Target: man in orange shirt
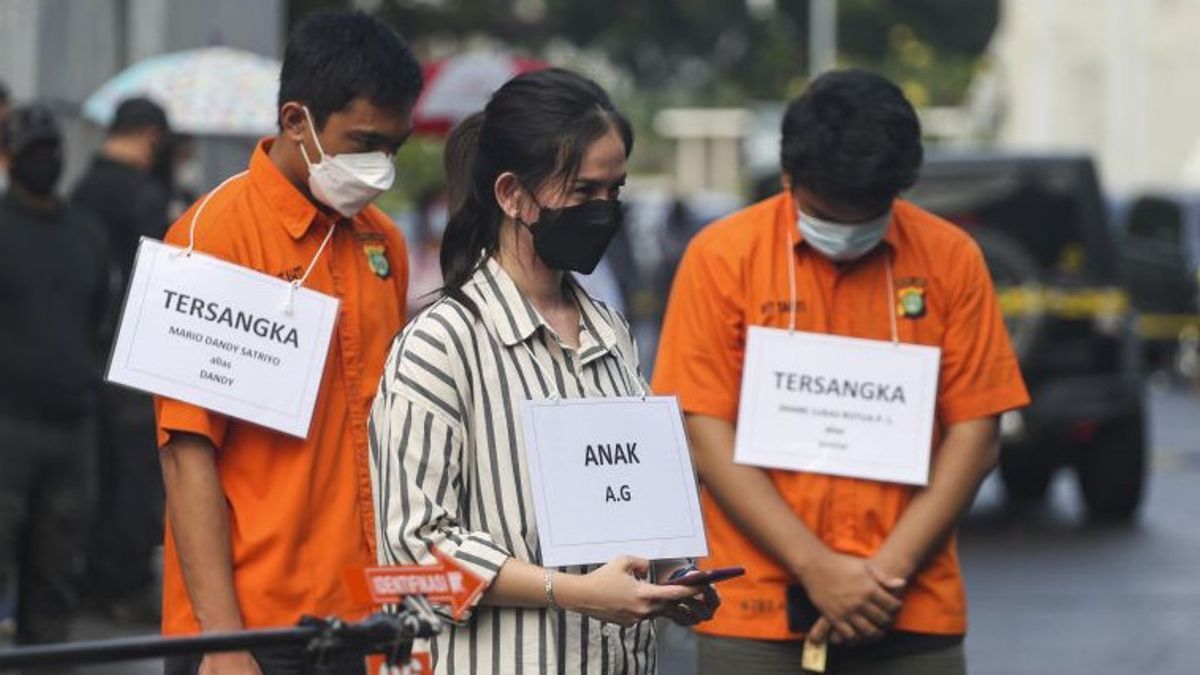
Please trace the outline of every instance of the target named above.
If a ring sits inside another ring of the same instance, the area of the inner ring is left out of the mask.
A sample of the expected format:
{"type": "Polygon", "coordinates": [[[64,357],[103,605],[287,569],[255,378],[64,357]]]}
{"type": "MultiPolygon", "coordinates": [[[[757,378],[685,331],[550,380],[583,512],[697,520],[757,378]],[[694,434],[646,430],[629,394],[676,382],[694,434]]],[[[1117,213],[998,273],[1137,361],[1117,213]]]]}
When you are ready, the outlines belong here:
{"type": "MultiPolygon", "coordinates": [[[[369,202],[392,184],[393,156],[411,132],[411,111],[422,85],[420,66],[401,37],[391,27],[358,11],[311,14],[290,35],[280,78],[278,135],[259,144],[246,172],[228,180],[186,212],[168,233],[167,242],[186,247],[194,220],[196,250],[336,296],[340,304],[308,436],[299,439],[174,400],[156,398],[158,439],[167,498],[163,632],[177,634],[294,625],[303,614],[359,619],[370,609],[349,597],[339,580],[346,565],[373,565],[375,532],[367,455],[367,417],[390,341],[404,324],[407,275],[405,243],[393,223],[369,202]]],[[[236,673],[309,672],[300,648],[168,659],[167,673],[236,673]]],[[[321,672],[362,673],[361,655],[321,672]]]]}
{"type": "Polygon", "coordinates": [[[654,379],[656,392],[679,395],[704,488],[703,499],[711,550],[705,566],[745,565],[748,575],[722,585],[723,608],[714,620],[697,628],[702,673],[800,673],[801,638],[832,643],[831,672],[963,673],[966,667],[961,645],[966,629],[966,601],[955,548],[954,527],[997,458],[997,415],[1029,402],[979,248],[965,232],[897,197],[915,181],[923,155],[917,116],[896,85],[863,70],[826,73],[789,106],[783,124],[781,193],[710,226],[691,243],[678,271],[667,311],[654,379]],[[790,327],[806,332],[940,347],[930,479],[925,487],[734,464],[733,453],[748,326],[790,327]]]}

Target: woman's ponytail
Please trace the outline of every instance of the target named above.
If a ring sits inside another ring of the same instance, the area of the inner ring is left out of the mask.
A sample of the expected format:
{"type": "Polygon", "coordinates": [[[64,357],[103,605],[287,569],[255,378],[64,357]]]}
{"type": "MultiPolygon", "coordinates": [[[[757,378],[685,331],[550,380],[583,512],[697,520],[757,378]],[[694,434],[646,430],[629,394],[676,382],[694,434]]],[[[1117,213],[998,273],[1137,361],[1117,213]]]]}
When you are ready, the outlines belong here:
{"type": "Polygon", "coordinates": [[[474,303],[463,293],[462,287],[473,275],[481,262],[481,251],[493,252],[498,244],[495,234],[498,228],[499,212],[490,185],[479,185],[479,180],[486,180],[486,171],[478,165],[480,157],[479,147],[484,121],[484,112],[478,112],[463,120],[450,134],[445,147],[444,162],[448,187],[447,191],[449,219],[443,235],[439,257],[443,280],[443,293],[468,307],[473,313],[477,313],[474,303]]]}

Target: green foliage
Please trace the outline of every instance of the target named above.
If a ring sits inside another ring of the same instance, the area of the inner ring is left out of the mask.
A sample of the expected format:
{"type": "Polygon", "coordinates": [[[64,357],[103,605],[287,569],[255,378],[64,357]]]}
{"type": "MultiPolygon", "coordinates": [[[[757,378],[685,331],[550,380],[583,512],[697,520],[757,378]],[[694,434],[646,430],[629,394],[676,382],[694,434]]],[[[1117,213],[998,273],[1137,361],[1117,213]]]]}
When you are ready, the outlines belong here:
{"type": "Polygon", "coordinates": [[[445,184],[445,175],[442,157],[443,146],[442,139],[415,137],[405,143],[396,156],[396,180],[394,188],[380,197],[379,204],[386,212],[393,213],[414,207],[418,198],[423,194],[445,184]]]}
{"type": "MultiPolygon", "coordinates": [[[[755,15],[746,0],[378,0],[377,14],[397,27],[423,56],[482,34],[521,53],[536,55],[564,41],[587,53],[600,53],[632,79],[632,90],[612,92],[640,130],[634,170],[655,168],[642,163],[654,161],[657,140],[648,132],[655,111],[672,105],[739,106],[791,98],[800,93],[808,81],[808,0],[776,0],[770,15],[755,15]]],[[[998,0],[838,0],[839,65],[872,68],[897,81],[917,106],[961,104],[999,18],[998,0]]],[[[406,204],[441,175],[440,141],[414,141],[400,154],[398,190],[387,199],[406,204]]],[[[290,20],[320,7],[352,7],[350,0],[289,0],[290,20]]]]}

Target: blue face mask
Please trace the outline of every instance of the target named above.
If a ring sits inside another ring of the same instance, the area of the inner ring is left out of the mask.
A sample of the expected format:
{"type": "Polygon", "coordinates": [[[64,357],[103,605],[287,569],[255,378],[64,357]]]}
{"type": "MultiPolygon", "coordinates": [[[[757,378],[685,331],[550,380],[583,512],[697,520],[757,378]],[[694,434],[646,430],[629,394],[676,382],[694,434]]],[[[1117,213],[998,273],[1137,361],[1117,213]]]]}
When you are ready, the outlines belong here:
{"type": "Polygon", "coordinates": [[[823,220],[798,210],[798,227],[805,241],[822,254],[833,261],[844,262],[857,259],[874,249],[883,239],[891,220],[891,210],[876,218],[862,223],[844,224],[823,220]]]}

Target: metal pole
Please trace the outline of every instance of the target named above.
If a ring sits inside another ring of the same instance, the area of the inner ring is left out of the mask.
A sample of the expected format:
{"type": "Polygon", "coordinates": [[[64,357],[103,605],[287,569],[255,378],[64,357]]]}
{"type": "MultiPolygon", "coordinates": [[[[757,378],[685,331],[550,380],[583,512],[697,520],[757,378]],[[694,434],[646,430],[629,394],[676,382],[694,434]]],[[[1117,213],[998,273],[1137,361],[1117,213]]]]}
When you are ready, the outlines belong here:
{"type": "Polygon", "coordinates": [[[54,665],[89,664],[149,659],[198,653],[237,651],[273,646],[297,646],[305,644],[318,636],[318,628],[314,626],[283,629],[206,634],[201,636],[177,638],[145,637],[32,646],[0,651],[0,671],[11,669],[54,665]]]}
{"type": "Polygon", "coordinates": [[[148,637],[43,645],[0,650],[0,671],[30,667],[75,665],[137,660],[201,653],[240,651],[273,646],[289,646],[304,647],[315,662],[332,652],[355,650],[364,655],[382,653],[399,662],[407,661],[415,638],[433,637],[440,629],[440,622],[427,604],[419,605],[412,597],[405,600],[405,611],[398,615],[375,614],[360,623],[348,624],[335,618],[321,619],[305,617],[297,627],[211,634],[174,638],[148,637]]]}
{"type": "Polygon", "coordinates": [[[809,0],[809,71],[810,79],[814,79],[822,73],[835,67],[837,58],[837,0],[809,0]]]}

